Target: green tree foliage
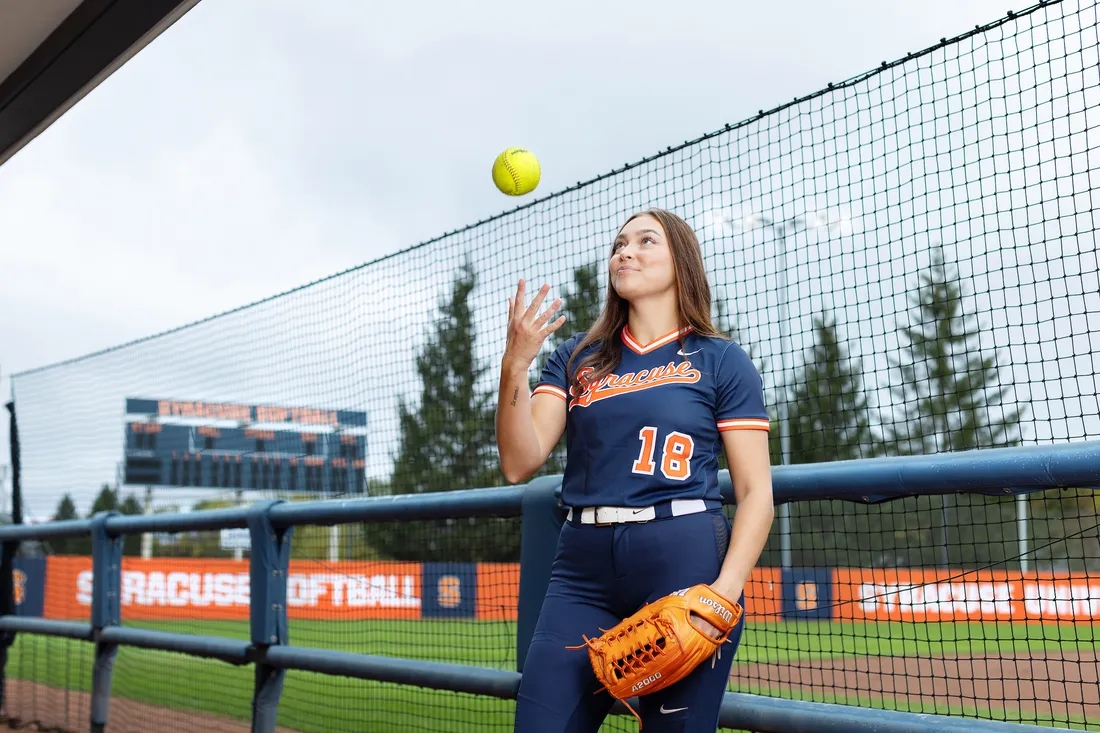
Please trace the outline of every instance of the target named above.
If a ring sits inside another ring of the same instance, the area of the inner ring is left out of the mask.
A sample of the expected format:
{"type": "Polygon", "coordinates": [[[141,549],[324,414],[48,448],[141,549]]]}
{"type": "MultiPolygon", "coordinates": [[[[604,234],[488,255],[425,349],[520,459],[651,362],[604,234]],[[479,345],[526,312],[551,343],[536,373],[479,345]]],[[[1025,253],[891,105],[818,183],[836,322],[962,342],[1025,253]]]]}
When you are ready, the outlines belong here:
{"type": "Polygon", "coordinates": [[[475,332],[469,299],[477,281],[471,266],[467,264],[456,278],[450,298],[441,304],[434,333],[416,360],[416,367],[421,383],[419,405],[411,406],[402,398],[399,408],[401,443],[391,479],[392,492],[399,494],[433,492],[493,485],[499,472],[494,470],[493,395],[478,385],[489,368],[478,363],[475,354],[475,332]]]}
{"type": "MultiPolygon", "coordinates": [[[[88,519],[101,512],[112,511],[130,515],[143,514],[143,507],[133,494],[129,494],[120,505],[118,491],[103,483],[87,515],[88,519]]],[[[49,543],[50,553],[57,554],[91,555],[91,536],[52,539],[49,543]]],[[[70,494],[66,493],[61,499],[53,517],[54,522],[80,518],[75,503],[70,494]]],[[[140,555],[140,535],[127,535],[123,540],[123,555],[140,555]]]]}
{"type": "MultiPolygon", "coordinates": [[[[548,347],[541,352],[536,362],[536,368],[530,372],[530,385],[532,389],[538,384],[548,359],[553,352],[574,334],[587,331],[597,320],[603,307],[602,272],[599,262],[595,262],[575,268],[571,286],[566,287],[562,297],[563,303],[561,314],[566,317],[565,323],[547,339],[548,347]]],[[[564,473],[566,462],[565,433],[552,451],[537,475],[559,475],[564,473]]]]}
{"type": "Polygon", "coordinates": [[[101,488],[94,501],[89,512],[88,516],[91,517],[101,512],[112,511],[117,511],[119,507],[118,494],[116,490],[110,488],[109,484],[102,484],[101,488]]]}
{"type": "Polygon", "coordinates": [[[862,368],[858,360],[850,359],[840,342],[835,322],[824,315],[814,319],[815,345],[794,382],[789,417],[791,429],[790,446],[790,463],[794,464],[865,458],[881,453],[881,448],[872,432],[867,398],[862,382],[862,368]]]}
{"type": "MultiPolygon", "coordinates": [[[[415,362],[422,386],[416,406],[402,400],[399,407],[400,443],[389,485],[390,494],[397,495],[481,488],[502,484],[494,435],[495,392],[482,386],[488,368],[478,362],[475,353],[475,331],[469,299],[476,286],[476,275],[468,263],[461,268],[454,281],[451,294],[441,302],[432,334],[415,362]]],[[[518,561],[520,536],[518,520],[493,518],[451,519],[364,525],[370,542],[382,555],[396,559],[423,561],[518,561]]]]}
{"type": "MultiPolygon", "coordinates": [[[[1009,387],[1000,387],[995,353],[983,352],[979,340],[981,325],[963,309],[963,286],[956,272],[945,261],[942,246],[933,248],[931,266],[919,276],[918,287],[910,296],[909,323],[898,330],[904,346],[899,357],[890,361],[899,376],[891,390],[902,409],[888,429],[887,448],[899,455],[925,454],[1007,446],[1018,443],[1020,413],[1006,398],[1009,387]]],[[[960,537],[959,511],[952,520],[952,507],[957,502],[947,494],[938,497],[938,516],[928,518],[928,525],[939,528],[933,543],[939,548],[938,559],[940,566],[969,562],[976,544],[968,537],[960,537]]],[[[999,540],[1012,531],[1003,529],[1015,525],[978,516],[969,519],[995,529],[999,540]]]]}
{"type": "Polygon", "coordinates": [[[603,288],[605,272],[598,261],[574,268],[572,285],[566,288],[563,294],[563,306],[562,313],[566,318],[565,322],[548,340],[554,349],[575,333],[587,331],[597,320],[603,307],[605,295],[603,288]]]}
{"type": "Polygon", "coordinates": [[[1087,488],[1069,488],[1038,492],[1027,497],[1028,534],[1030,565],[1032,569],[1049,572],[1070,572],[1094,574],[1100,569],[1100,540],[1096,528],[1100,522],[1100,491],[1087,488]]]}
{"type": "Polygon", "coordinates": [[[118,510],[121,514],[128,515],[136,515],[144,513],[144,508],[133,493],[127,495],[123,502],[119,505],[118,510]]]}
{"type": "MultiPolygon", "coordinates": [[[[790,464],[812,463],[869,457],[881,453],[881,445],[871,431],[871,420],[862,380],[862,368],[858,360],[852,360],[842,346],[835,322],[825,314],[814,319],[815,342],[789,390],[790,464]]],[[[787,507],[790,517],[792,563],[797,566],[812,566],[820,563],[824,540],[837,531],[837,520],[842,518],[843,502],[793,502],[787,507]]],[[[779,564],[780,526],[776,521],[769,540],[767,560],[779,564]]],[[[778,463],[780,455],[774,437],[772,443],[773,463],[778,463]]]]}
{"type": "Polygon", "coordinates": [[[75,503],[70,494],[66,493],[61,499],[53,517],[53,521],[62,521],[76,519],[79,517],[75,503]]]}
{"type": "MultiPolygon", "coordinates": [[[[134,494],[130,492],[115,509],[120,513],[126,515],[139,515],[144,513],[144,507],[134,494]]],[[[141,552],[141,534],[128,534],[123,539],[123,554],[127,556],[140,556],[141,552]]],[[[118,493],[116,489],[115,493],[116,501],[118,493]]]]}
{"type": "MultiPolygon", "coordinates": [[[[83,555],[90,554],[91,542],[90,537],[68,537],[64,538],[55,538],[48,541],[49,553],[54,554],[76,554],[83,555]]],[[[80,519],[75,503],[70,494],[66,493],[60,500],[52,520],[57,521],[80,519]]]]}
{"type": "MultiPolygon", "coordinates": [[[[204,530],[202,531],[192,531],[174,534],[164,538],[154,536],[153,553],[154,557],[220,558],[231,558],[234,554],[232,550],[223,550],[220,546],[220,530],[204,530]]],[[[192,511],[204,511],[236,507],[235,501],[229,498],[212,497],[196,502],[192,507],[192,511]]],[[[165,511],[175,511],[175,507],[165,511]]]]}
{"type": "Polygon", "coordinates": [[[932,266],[919,276],[919,287],[910,297],[909,324],[898,329],[904,344],[899,357],[890,361],[900,377],[891,390],[901,406],[901,413],[888,432],[888,444],[896,454],[905,455],[945,452],[1014,445],[1018,443],[1021,412],[1006,398],[1009,386],[1000,386],[995,354],[982,351],[979,340],[982,325],[964,312],[962,286],[956,273],[945,263],[942,248],[933,249],[932,266]]]}
{"type": "MultiPolygon", "coordinates": [[[[891,391],[902,408],[886,425],[884,440],[873,449],[872,454],[913,455],[1012,445],[1019,442],[1020,410],[1006,401],[1006,389],[999,385],[995,354],[982,352],[978,338],[982,325],[964,312],[963,284],[937,247],[930,267],[920,275],[911,295],[907,321],[898,328],[903,347],[900,354],[890,361],[896,375],[891,391]]],[[[800,503],[797,507],[792,543],[795,565],[846,567],[939,567],[959,568],[1014,565],[1017,545],[1016,505],[1013,497],[926,495],[870,505],[841,501],[800,503]]],[[[812,377],[803,377],[794,393],[792,417],[795,427],[792,446],[799,444],[806,409],[813,409],[812,377]]],[[[816,351],[805,370],[831,372],[827,356],[833,349],[819,327],[816,351]]],[[[810,442],[810,452],[793,455],[795,462],[815,459],[825,439],[810,442]]],[[[857,399],[854,382],[844,404],[862,413],[864,402],[857,399]]],[[[847,419],[843,435],[864,434],[861,420],[847,419]]],[[[846,456],[837,450],[835,457],[866,457],[866,452],[846,456]]],[[[775,549],[769,542],[769,560],[777,561],[775,549]]],[[[835,405],[828,410],[842,415],[844,405],[835,405]]],[[[838,436],[827,441],[842,446],[838,436]]],[[[822,437],[831,434],[822,426],[822,437]]]]}

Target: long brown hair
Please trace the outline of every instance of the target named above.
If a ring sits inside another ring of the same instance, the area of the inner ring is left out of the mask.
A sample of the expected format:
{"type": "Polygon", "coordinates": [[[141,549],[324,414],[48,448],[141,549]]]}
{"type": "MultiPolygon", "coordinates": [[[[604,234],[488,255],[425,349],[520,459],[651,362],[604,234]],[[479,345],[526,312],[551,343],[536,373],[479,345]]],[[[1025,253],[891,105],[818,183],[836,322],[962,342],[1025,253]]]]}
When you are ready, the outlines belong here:
{"type": "MultiPolygon", "coordinates": [[[[634,219],[643,216],[651,216],[659,222],[664,230],[672,259],[677,300],[679,340],[682,349],[685,341],[684,328],[691,326],[697,335],[725,338],[714,326],[711,319],[711,293],[698,240],[693,230],[680,216],[663,209],[650,209],[633,214],[624,222],[619,231],[634,219]]],[[[593,371],[584,378],[588,384],[594,384],[612,372],[621,361],[622,345],[620,333],[628,321],[629,303],[616,293],[608,272],[607,295],[604,307],[599,317],[570,356],[566,371],[570,387],[580,381],[576,376],[590,367],[593,371]],[[577,355],[594,342],[598,342],[598,348],[584,358],[574,372],[572,365],[577,355]]]]}

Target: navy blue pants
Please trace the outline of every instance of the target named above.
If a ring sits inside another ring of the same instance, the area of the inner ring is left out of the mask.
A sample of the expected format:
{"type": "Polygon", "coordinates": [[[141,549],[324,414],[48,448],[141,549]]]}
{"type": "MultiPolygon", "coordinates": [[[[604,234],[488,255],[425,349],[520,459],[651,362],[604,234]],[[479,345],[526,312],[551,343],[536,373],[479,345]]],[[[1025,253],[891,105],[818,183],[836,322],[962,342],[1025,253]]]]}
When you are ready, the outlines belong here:
{"type": "MultiPolygon", "coordinates": [[[[568,651],[566,647],[584,643],[582,636],[597,637],[646,604],[675,591],[701,583],[716,581],[729,544],[730,524],[719,509],[651,521],[601,526],[566,523],[561,530],[548,590],[525,662],[516,706],[515,733],[596,733],[615,700],[597,683],[586,648],[568,651]]],[[[745,622],[743,617],[721,648],[721,655],[713,667],[709,658],[682,680],[663,690],[638,698],[644,733],[713,733],[717,727],[718,711],[745,622]]]]}

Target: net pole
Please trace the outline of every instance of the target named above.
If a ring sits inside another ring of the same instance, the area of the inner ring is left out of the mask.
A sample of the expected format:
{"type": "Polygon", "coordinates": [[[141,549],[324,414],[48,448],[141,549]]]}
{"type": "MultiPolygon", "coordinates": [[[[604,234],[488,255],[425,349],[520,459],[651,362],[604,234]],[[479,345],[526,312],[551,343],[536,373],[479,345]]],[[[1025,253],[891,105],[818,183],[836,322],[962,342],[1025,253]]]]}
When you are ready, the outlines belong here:
{"type": "Polygon", "coordinates": [[[1026,494],[1019,494],[1016,498],[1018,542],[1020,572],[1027,573],[1029,568],[1027,555],[1028,551],[1028,522],[1027,499],[1026,494]]]}
{"type": "MultiPolygon", "coordinates": [[[[141,558],[147,560],[152,558],[153,533],[149,532],[144,532],[141,536],[141,558]]],[[[153,490],[151,485],[145,486],[144,514],[148,515],[153,513],[153,490]]]]}
{"type": "MultiPolygon", "coordinates": [[[[11,467],[12,475],[12,524],[22,524],[22,507],[20,446],[15,404],[13,399],[5,405],[10,414],[9,431],[11,467]]],[[[9,615],[14,614],[15,609],[13,565],[14,557],[20,546],[19,541],[4,542],[0,552],[0,614],[9,615]]],[[[0,706],[4,705],[6,694],[6,678],[9,649],[15,640],[15,633],[5,631],[0,634],[0,706]]]]}
{"type": "MultiPolygon", "coordinates": [[[[782,385],[782,391],[779,395],[778,414],[779,420],[781,463],[787,466],[790,456],[790,432],[788,422],[788,388],[791,382],[788,372],[788,354],[791,350],[791,341],[789,319],[786,232],[787,222],[781,222],[772,228],[777,232],[779,264],[779,314],[782,385]]],[[[786,568],[792,567],[791,502],[784,502],[779,508],[779,525],[781,556],[781,567],[786,568]]]]}

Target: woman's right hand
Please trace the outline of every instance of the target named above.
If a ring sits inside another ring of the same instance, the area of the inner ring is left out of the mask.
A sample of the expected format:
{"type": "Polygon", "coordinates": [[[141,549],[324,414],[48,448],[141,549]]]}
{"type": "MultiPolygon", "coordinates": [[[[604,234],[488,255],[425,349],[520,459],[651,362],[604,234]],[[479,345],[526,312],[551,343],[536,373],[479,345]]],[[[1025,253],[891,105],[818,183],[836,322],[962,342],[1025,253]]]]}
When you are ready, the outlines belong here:
{"type": "Polygon", "coordinates": [[[559,297],[539,316],[538,310],[549,291],[549,285],[543,284],[529,306],[525,306],[525,281],[520,279],[515,296],[508,299],[509,309],[508,327],[505,351],[506,355],[523,362],[526,368],[534,362],[546,338],[565,323],[565,315],[561,316],[552,322],[547,323],[563,303],[559,297]]]}

